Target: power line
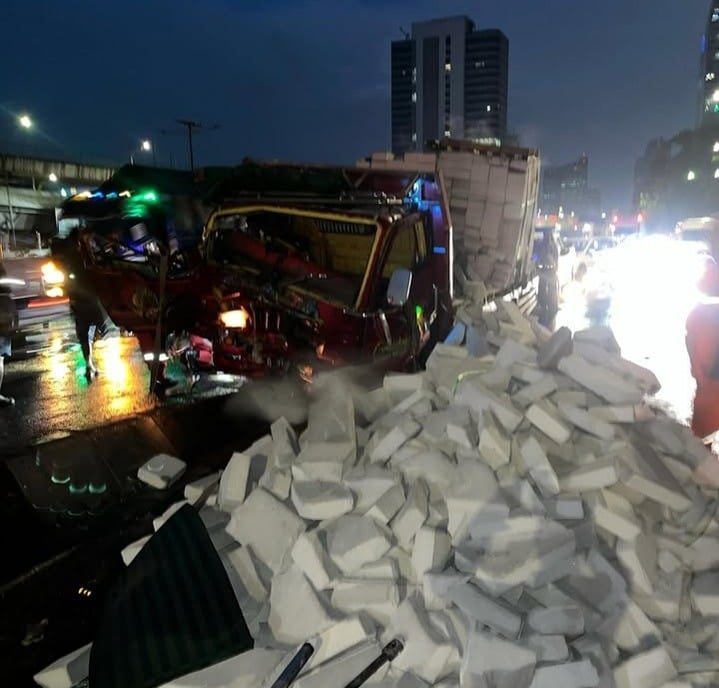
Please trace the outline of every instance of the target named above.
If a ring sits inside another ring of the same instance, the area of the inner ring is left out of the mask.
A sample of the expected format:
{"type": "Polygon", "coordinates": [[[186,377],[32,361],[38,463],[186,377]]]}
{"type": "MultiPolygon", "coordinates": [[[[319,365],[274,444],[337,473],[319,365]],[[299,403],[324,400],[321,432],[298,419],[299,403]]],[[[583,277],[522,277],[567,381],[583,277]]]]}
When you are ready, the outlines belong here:
{"type": "Polygon", "coordinates": [[[195,130],[202,129],[206,131],[213,131],[218,129],[222,126],[218,124],[211,125],[209,127],[197,121],[186,119],[177,119],[176,122],[184,127],[184,131],[179,132],[175,131],[161,130],[161,134],[185,134],[185,130],[187,132],[190,163],[191,172],[194,172],[194,158],[193,135],[195,130]]]}

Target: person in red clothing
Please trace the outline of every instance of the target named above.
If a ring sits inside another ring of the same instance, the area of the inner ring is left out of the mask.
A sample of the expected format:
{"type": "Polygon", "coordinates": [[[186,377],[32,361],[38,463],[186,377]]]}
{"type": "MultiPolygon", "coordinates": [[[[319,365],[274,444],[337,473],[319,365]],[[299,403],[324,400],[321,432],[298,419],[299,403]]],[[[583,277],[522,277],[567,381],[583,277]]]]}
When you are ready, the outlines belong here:
{"type": "Polygon", "coordinates": [[[719,268],[714,260],[708,258],[700,283],[700,289],[707,297],[693,308],[686,321],[686,344],[691,366],[691,373],[696,381],[696,389],[691,426],[694,434],[703,439],[719,430],[719,268]]]}

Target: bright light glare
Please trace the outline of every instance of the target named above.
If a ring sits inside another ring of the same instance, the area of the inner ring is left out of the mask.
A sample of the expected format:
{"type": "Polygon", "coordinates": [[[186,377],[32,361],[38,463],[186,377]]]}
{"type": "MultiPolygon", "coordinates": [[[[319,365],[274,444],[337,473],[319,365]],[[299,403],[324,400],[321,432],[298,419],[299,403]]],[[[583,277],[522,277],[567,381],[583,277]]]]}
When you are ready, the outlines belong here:
{"type": "Polygon", "coordinates": [[[60,285],[64,284],[65,278],[64,273],[56,266],[54,262],[50,261],[43,264],[41,268],[43,279],[47,285],[60,285]]]}
{"type": "Polygon", "coordinates": [[[49,181],[54,183],[58,181],[58,178],[56,174],[54,173],[50,173],[48,177],[49,181]]]}
{"type": "Polygon", "coordinates": [[[20,126],[26,129],[30,129],[33,125],[31,118],[28,115],[24,114],[18,118],[18,122],[20,126]]]}
{"type": "Polygon", "coordinates": [[[243,329],[247,327],[250,319],[250,314],[246,309],[241,307],[241,308],[224,312],[220,314],[220,320],[225,327],[232,329],[243,329]]]}
{"type": "Polygon", "coordinates": [[[146,139],[141,142],[141,146],[142,150],[147,152],[151,151],[152,147],[151,141],[147,139],[146,139]]]}
{"type": "Polygon", "coordinates": [[[687,175],[687,179],[688,181],[692,181],[695,180],[696,176],[694,171],[690,170],[687,175]]]}

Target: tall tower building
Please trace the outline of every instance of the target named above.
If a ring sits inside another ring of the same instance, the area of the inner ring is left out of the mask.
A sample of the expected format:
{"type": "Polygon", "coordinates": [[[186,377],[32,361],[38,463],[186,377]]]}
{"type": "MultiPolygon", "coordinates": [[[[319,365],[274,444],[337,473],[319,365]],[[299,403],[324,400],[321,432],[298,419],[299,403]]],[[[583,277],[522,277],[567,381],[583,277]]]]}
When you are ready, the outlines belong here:
{"type": "Polygon", "coordinates": [[[699,116],[700,124],[719,124],[719,0],[712,0],[709,7],[706,32],[702,38],[701,55],[701,64],[700,109],[699,116]]]}
{"type": "Polygon", "coordinates": [[[392,43],[392,148],[395,153],[422,149],[426,141],[448,137],[475,139],[483,142],[500,141],[506,137],[509,45],[507,37],[498,29],[475,30],[475,25],[469,18],[462,16],[413,23],[411,37],[392,43]]]}

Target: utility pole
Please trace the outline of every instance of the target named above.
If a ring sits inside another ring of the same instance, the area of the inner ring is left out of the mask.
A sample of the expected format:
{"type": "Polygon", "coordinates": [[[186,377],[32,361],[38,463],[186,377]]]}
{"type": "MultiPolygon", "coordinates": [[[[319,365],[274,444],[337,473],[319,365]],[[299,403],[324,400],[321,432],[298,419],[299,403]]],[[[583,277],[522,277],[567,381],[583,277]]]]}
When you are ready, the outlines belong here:
{"type": "MultiPolygon", "coordinates": [[[[221,127],[218,124],[208,128],[201,123],[193,120],[178,119],[176,122],[186,128],[187,132],[189,152],[190,164],[191,171],[194,172],[194,159],[193,136],[194,129],[202,129],[215,130],[221,127]]],[[[163,131],[162,133],[172,133],[163,131]]]]}

